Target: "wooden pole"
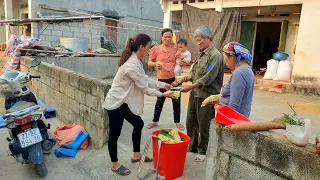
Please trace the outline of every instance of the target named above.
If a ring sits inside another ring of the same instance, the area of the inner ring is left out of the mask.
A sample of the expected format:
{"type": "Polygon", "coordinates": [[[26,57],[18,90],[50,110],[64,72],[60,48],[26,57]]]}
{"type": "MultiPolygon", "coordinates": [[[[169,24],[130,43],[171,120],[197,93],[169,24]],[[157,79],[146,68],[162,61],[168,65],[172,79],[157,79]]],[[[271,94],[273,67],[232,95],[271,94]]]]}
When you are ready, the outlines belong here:
{"type": "Polygon", "coordinates": [[[19,50],[31,51],[36,52],[48,53],[61,54],[76,55],[85,55],[100,56],[106,56],[117,57],[120,55],[116,54],[106,54],[90,53],[70,52],[53,51],[40,50],[34,49],[29,49],[19,48],[19,50]]]}
{"type": "Polygon", "coordinates": [[[92,20],[91,22],[92,18],[91,20],[92,14],[90,14],[90,48],[89,52],[92,52],[93,51],[92,46],[92,20]]]}

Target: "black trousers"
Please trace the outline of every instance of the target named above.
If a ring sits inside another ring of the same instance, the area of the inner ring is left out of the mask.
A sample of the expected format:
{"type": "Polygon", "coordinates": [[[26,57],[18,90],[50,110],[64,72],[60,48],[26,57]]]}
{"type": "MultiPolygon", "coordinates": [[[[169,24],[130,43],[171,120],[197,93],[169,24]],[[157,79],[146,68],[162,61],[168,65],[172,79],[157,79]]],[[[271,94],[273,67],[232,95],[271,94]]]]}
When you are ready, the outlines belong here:
{"type": "MultiPolygon", "coordinates": [[[[160,117],[163,107],[163,105],[166,99],[165,97],[158,97],[155,106],[154,117],[153,122],[159,122],[160,117]]],[[[179,99],[172,99],[173,108],[174,118],[174,122],[176,123],[180,123],[180,119],[181,105],[181,99],[179,96],[179,99]]],[[[158,81],[164,82],[170,84],[175,81],[175,78],[170,78],[172,79],[158,79],[158,81]]],[[[159,89],[161,90],[159,91],[163,93],[167,91],[164,89],[163,89],[159,89]]]]}
{"type": "Polygon", "coordinates": [[[109,118],[109,128],[110,126],[108,145],[109,154],[112,162],[118,162],[117,149],[117,143],[118,139],[120,136],[124,120],[125,118],[133,127],[132,137],[133,147],[133,151],[136,152],[140,152],[141,134],[144,123],[140,116],[134,115],[129,108],[127,104],[123,103],[119,108],[112,110],[107,110],[107,111],[109,118]]]}

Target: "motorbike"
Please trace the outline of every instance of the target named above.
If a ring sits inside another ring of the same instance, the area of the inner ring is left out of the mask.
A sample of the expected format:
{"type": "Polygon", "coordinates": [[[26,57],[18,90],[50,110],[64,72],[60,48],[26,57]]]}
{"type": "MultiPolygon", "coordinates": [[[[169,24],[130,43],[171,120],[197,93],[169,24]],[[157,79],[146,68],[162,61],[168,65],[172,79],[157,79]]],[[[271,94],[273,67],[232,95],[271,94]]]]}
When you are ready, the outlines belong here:
{"type": "Polygon", "coordinates": [[[32,76],[29,72],[25,73],[18,71],[9,71],[0,76],[0,81],[1,95],[5,100],[5,109],[7,114],[3,116],[5,124],[8,129],[10,137],[6,138],[9,144],[10,155],[18,162],[24,164],[32,163],[36,170],[37,176],[44,177],[47,173],[47,168],[44,159],[44,154],[50,154],[50,151],[56,143],[55,139],[50,137],[47,130],[50,129],[50,124],[44,124],[45,117],[39,106],[35,95],[32,93],[28,84],[33,78],[42,78],[39,76],[32,76]]]}

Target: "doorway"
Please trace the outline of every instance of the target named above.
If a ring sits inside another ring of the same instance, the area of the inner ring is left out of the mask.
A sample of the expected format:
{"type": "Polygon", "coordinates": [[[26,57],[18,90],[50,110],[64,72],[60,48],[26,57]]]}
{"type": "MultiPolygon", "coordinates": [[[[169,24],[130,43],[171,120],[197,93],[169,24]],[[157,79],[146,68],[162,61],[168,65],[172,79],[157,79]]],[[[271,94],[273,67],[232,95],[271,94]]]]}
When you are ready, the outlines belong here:
{"type": "Polygon", "coordinates": [[[260,70],[260,68],[266,68],[267,66],[267,61],[271,59],[272,59],[272,54],[278,51],[279,46],[279,42],[281,30],[281,27],[282,23],[280,22],[259,22],[257,23],[256,36],[253,63],[252,65],[254,70],[260,70]]]}

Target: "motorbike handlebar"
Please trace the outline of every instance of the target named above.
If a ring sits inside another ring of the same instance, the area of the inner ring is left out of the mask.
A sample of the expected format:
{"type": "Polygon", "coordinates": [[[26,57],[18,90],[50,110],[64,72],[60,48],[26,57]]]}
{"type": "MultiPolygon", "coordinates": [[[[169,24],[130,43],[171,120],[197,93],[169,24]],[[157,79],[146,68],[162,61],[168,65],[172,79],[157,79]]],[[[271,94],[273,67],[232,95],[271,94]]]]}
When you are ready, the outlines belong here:
{"type": "Polygon", "coordinates": [[[37,78],[41,78],[41,76],[34,76],[30,75],[30,79],[37,78]]]}

